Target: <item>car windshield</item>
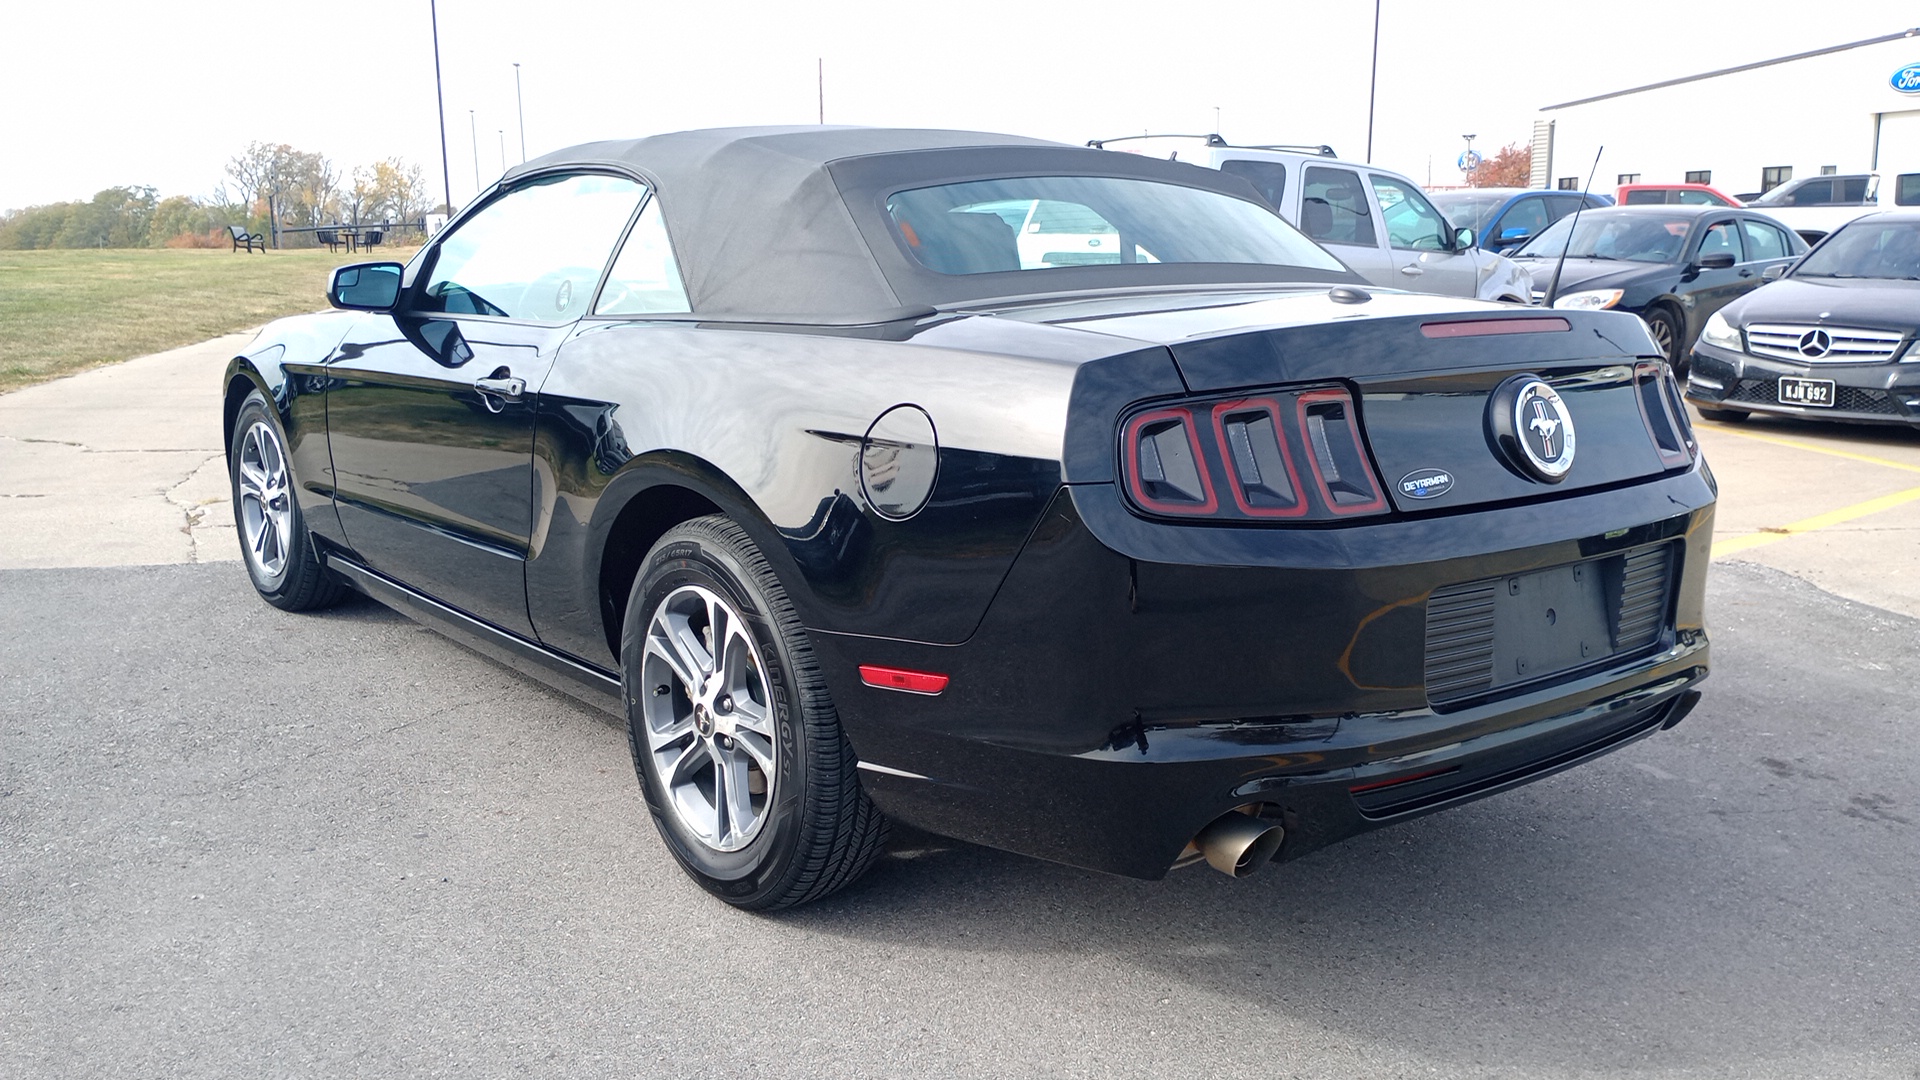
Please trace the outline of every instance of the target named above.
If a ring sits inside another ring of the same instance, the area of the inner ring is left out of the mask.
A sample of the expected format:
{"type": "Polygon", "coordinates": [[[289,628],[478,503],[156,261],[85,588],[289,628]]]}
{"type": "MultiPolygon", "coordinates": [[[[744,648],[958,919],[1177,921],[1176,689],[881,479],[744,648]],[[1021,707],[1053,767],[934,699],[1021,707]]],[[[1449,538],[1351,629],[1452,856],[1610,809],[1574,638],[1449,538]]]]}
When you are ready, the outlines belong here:
{"type": "Polygon", "coordinates": [[[1558,258],[1564,247],[1569,258],[1594,258],[1656,263],[1672,263],[1680,260],[1693,216],[1633,213],[1598,213],[1590,211],[1579,216],[1578,227],[1569,245],[1568,235],[1575,223],[1571,216],[1556,222],[1511,256],[1515,258],[1558,258]]]}
{"type": "Polygon", "coordinates": [[[1345,267],[1267,208],[1217,192],[1140,179],[1093,176],[1042,176],[973,181],[896,192],[886,206],[899,238],[918,263],[937,272],[957,275],[1122,264],[1168,263],[1263,264],[1337,273],[1345,267]]]}
{"type": "Polygon", "coordinates": [[[1478,235],[1484,234],[1494,214],[1510,197],[1505,194],[1488,194],[1473,192],[1428,192],[1429,199],[1446,217],[1451,224],[1457,227],[1470,228],[1478,235]]]}
{"type": "Polygon", "coordinates": [[[1920,280],[1920,221],[1886,222],[1857,221],[1842,228],[1803,260],[1793,273],[1793,277],[1866,278],[1905,280],[1920,280]]]}

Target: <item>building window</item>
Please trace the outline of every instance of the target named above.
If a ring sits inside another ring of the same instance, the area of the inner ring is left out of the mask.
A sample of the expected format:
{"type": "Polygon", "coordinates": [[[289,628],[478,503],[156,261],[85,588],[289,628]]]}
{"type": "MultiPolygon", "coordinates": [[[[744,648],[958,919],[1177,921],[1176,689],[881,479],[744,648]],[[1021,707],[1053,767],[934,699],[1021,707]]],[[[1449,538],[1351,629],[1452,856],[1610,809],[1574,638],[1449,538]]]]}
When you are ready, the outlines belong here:
{"type": "Polygon", "coordinates": [[[1711,184],[1711,170],[1686,171],[1685,183],[1706,185],[1711,184]]]}
{"type": "Polygon", "coordinates": [[[1617,185],[1625,185],[1638,183],[1640,179],[1640,174],[1636,173],[1623,173],[1618,175],[1616,181],[1617,185]]]}
{"type": "Polygon", "coordinates": [[[1562,190],[1575,191],[1579,190],[1579,177],[1563,177],[1558,180],[1557,185],[1558,189],[1562,190]]]}
{"type": "Polygon", "coordinates": [[[1791,179],[1793,171],[1791,166],[1764,167],[1761,188],[1763,193],[1791,179]]]}
{"type": "Polygon", "coordinates": [[[1825,165],[1820,167],[1820,171],[1819,175],[1824,176],[1837,175],[1837,166],[1833,165],[1825,165]]]}

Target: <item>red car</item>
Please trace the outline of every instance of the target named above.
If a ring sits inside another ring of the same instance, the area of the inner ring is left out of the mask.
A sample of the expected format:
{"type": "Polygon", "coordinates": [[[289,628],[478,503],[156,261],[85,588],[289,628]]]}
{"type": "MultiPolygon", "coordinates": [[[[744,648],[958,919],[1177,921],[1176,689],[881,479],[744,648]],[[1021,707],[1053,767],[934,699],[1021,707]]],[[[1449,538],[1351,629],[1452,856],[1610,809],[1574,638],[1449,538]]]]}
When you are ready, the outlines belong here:
{"type": "Polygon", "coordinates": [[[1669,204],[1710,205],[1742,207],[1744,202],[1707,185],[1691,183],[1669,184],[1631,184],[1619,186],[1616,193],[1616,204],[1621,205],[1646,205],[1669,204]]]}

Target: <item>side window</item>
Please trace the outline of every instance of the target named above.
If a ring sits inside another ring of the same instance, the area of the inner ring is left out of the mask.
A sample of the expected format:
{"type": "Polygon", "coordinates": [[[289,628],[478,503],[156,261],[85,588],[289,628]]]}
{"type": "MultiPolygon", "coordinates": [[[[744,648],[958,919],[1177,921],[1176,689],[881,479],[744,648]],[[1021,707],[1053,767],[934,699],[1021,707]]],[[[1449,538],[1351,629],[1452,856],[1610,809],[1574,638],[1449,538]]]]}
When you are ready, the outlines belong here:
{"type": "Polygon", "coordinates": [[[1623,205],[1661,204],[1666,201],[1668,192],[1656,189],[1643,189],[1628,191],[1623,205]]]}
{"type": "Polygon", "coordinates": [[[1753,261],[1786,258],[1790,252],[1786,239],[1778,229],[1758,221],[1743,219],[1741,224],[1745,237],[1748,260],[1753,261]]]}
{"type": "Polygon", "coordinates": [[[1309,237],[1322,242],[1375,246],[1377,242],[1369,205],[1357,173],[1346,169],[1317,166],[1304,169],[1299,228],[1309,237]]]}
{"type": "Polygon", "coordinates": [[[625,315],[689,313],[690,306],[663,220],[658,197],[648,201],[618,254],[595,309],[598,315],[625,315]]]}
{"type": "Polygon", "coordinates": [[[1286,165],[1277,162],[1230,159],[1220,163],[1220,171],[1241,177],[1249,182],[1276,211],[1281,207],[1285,189],[1286,165]]]}
{"type": "Polygon", "coordinates": [[[1417,188],[1396,180],[1375,175],[1370,178],[1388,231],[1390,245],[1395,248],[1419,250],[1448,250],[1451,246],[1451,230],[1443,216],[1431,206],[1417,188]]]}
{"type": "MultiPolygon", "coordinates": [[[[1549,224],[1548,199],[1535,197],[1518,200],[1498,222],[1499,240],[1523,234],[1530,236],[1537,235],[1549,224]]],[[[1571,210],[1571,200],[1553,200],[1559,203],[1566,203],[1571,210]]]]}
{"type": "Polygon", "coordinates": [[[641,197],[644,188],[630,179],[594,174],[539,178],[514,188],[474,214],[438,245],[432,269],[414,310],[495,316],[546,322],[572,320],[583,314],[614,244],[641,197]]]}
{"type": "Polygon", "coordinates": [[[1698,253],[1698,257],[1725,252],[1733,255],[1736,262],[1742,261],[1742,249],[1736,225],[1734,221],[1721,221],[1710,225],[1703,235],[1698,253]]]}
{"type": "Polygon", "coordinates": [[[1816,179],[1807,181],[1801,186],[1790,193],[1787,204],[1797,206],[1809,206],[1828,205],[1832,203],[1832,180],[1816,179]]]}
{"type": "Polygon", "coordinates": [[[1837,201],[1843,204],[1854,205],[1863,204],[1866,200],[1867,184],[1868,178],[1863,176],[1841,178],[1836,183],[1836,193],[1837,201]]]}
{"type": "Polygon", "coordinates": [[[1685,205],[1726,205],[1723,201],[1707,192],[1683,189],[1678,192],[1678,203],[1685,205]]]}

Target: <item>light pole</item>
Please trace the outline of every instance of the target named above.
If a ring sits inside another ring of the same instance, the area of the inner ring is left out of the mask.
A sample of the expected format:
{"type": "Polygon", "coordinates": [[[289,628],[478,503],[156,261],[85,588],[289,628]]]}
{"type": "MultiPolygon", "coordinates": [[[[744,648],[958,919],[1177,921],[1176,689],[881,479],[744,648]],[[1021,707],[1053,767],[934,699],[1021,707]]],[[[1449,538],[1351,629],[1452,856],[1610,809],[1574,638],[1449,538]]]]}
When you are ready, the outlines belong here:
{"type": "Polygon", "coordinates": [[[1380,18],[1380,0],[1375,0],[1375,13],[1370,81],[1367,146],[1365,161],[1370,164],[1373,146],[1374,114],[1375,99],[1377,88],[1378,49],[1380,18]]]}
{"type": "Polygon", "coordinates": [[[432,32],[435,68],[437,109],[439,121],[443,164],[443,188],[447,213],[451,215],[453,211],[450,190],[450,169],[448,163],[448,154],[444,107],[444,97],[441,81],[441,72],[439,46],[437,32],[437,0],[430,0],[430,17],[432,21],[432,32]]]}
{"type": "Polygon", "coordinates": [[[504,155],[504,133],[503,129],[497,129],[499,140],[501,167],[501,171],[503,175],[506,169],[506,165],[504,155]]]}
{"type": "Polygon", "coordinates": [[[480,190],[480,176],[478,162],[477,139],[477,129],[474,110],[470,109],[470,140],[472,147],[476,196],[480,190]]]}
{"type": "Polygon", "coordinates": [[[516,85],[516,101],[519,125],[520,147],[522,155],[522,164],[526,162],[526,148],[524,126],[524,108],[521,87],[520,62],[513,62],[516,85]]]}

